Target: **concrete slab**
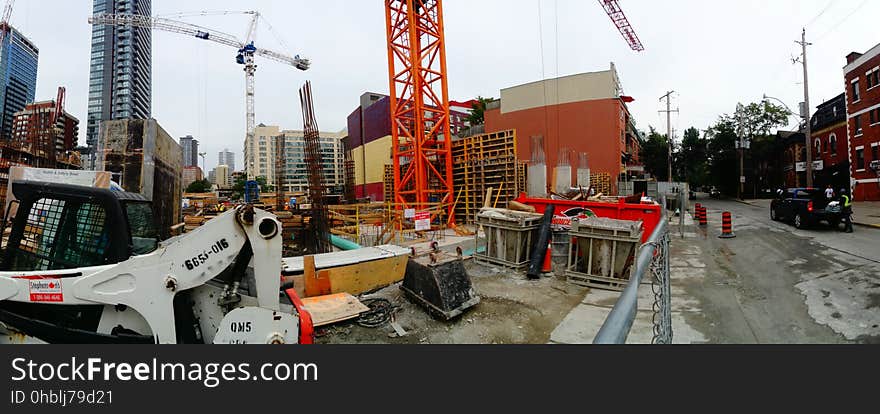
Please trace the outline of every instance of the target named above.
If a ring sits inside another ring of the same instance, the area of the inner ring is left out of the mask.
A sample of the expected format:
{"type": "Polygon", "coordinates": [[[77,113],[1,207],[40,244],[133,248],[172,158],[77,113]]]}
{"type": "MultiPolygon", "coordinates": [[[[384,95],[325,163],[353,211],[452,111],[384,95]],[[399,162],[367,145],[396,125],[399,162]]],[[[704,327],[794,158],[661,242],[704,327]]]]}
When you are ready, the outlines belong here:
{"type": "Polygon", "coordinates": [[[683,267],[679,268],[671,268],[671,273],[673,281],[698,281],[704,279],[706,275],[706,269],[702,268],[696,268],[683,267]]]}
{"type": "Polygon", "coordinates": [[[880,275],[880,266],[869,266],[843,272],[826,277],[807,281],[797,285],[798,289],[805,295],[809,313],[818,323],[826,325],[849,340],[853,341],[876,342],[880,339],[880,275]]]}

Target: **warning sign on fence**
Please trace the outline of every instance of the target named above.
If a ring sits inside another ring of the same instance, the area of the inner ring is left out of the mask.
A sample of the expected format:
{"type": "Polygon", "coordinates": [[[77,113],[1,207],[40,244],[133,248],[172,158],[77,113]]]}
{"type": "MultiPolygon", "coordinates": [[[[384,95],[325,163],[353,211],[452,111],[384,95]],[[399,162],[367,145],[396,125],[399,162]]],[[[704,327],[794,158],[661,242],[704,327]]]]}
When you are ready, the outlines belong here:
{"type": "Polygon", "coordinates": [[[430,212],[425,211],[423,212],[417,212],[414,217],[415,225],[415,231],[427,231],[431,230],[431,216],[430,212]]]}

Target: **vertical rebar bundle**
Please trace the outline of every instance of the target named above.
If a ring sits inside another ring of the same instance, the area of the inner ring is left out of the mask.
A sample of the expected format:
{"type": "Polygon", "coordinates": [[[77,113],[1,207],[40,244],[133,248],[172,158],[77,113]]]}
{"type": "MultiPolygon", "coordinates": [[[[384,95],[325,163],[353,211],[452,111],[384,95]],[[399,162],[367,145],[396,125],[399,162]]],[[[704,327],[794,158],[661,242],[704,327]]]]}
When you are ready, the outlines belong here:
{"type": "Polygon", "coordinates": [[[544,150],[544,136],[533,136],[531,139],[531,160],[528,169],[528,195],[532,196],[541,197],[547,195],[547,175],[546,158],[544,150]]]}
{"type": "Polygon", "coordinates": [[[579,187],[584,189],[589,190],[591,186],[591,172],[589,164],[589,159],[588,154],[583,152],[579,154],[579,161],[577,175],[577,183],[579,187]]]}
{"type": "Polygon", "coordinates": [[[300,91],[300,96],[303,114],[304,126],[305,159],[309,174],[309,193],[311,205],[311,211],[310,230],[307,234],[306,247],[311,254],[327,253],[331,250],[328,212],[326,202],[326,190],[324,177],[323,160],[321,152],[320,135],[315,116],[311,86],[310,82],[306,82],[305,86],[300,91]]]}
{"type": "Polygon", "coordinates": [[[283,211],[287,203],[285,201],[287,170],[286,137],[283,133],[275,137],[275,175],[276,205],[276,211],[283,211]]]}
{"type": "Polygon", "coordinates": [[[571,190],[572,178],[572,169],[571,150],[567,148],[561,148],[558,155],[558,160],[555,172],[555,191],[560,194],[566,194],[571,190]]]}

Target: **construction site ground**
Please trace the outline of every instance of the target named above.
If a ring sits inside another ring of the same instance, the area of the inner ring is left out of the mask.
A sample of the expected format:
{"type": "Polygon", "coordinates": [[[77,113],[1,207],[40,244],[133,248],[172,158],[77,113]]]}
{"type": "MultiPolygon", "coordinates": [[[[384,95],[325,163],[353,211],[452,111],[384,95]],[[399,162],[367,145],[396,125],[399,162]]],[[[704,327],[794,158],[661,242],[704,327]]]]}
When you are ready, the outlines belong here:
{"type": "Polygon", "coordinates": [[[537,344],[548,343],[553,332],[572,310],[583,301],[588,289],[572,286],[554,277],[546,277],[536,281],[527,280],[525,275],[511,270],[477,264],[468,259],[467,267],[475,289],[481,298],[482,302],[458,319],[448,322],[435,320],[422,309],[407,300],[397,284],[370,295],[365,295],[360,299],[382,298],[387,299],[400,308],[395,315],[395,320],[408,334],[399,338],[390,324],[376,329],[365,328],[353,323],[340,324],[317,331],[317,342],[324,344],[537,344]]]}

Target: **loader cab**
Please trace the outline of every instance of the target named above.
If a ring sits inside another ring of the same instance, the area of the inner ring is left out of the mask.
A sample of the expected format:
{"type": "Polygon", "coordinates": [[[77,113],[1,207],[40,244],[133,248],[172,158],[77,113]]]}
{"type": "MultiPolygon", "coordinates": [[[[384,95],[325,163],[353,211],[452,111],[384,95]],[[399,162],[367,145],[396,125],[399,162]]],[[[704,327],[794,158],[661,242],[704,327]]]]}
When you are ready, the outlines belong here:
{"type": "Polygon", "coordinates": [[[150,203],[141,195],[87,187],[47,183],[27,182],[14,182],[12,188],[16,200],[9,205],[4,222],[4,242],[0,270],[20,272],[62,270],[108,265],[123,262],[133,256],[147,254],[158,249],[158,234],[150,203]]]}

